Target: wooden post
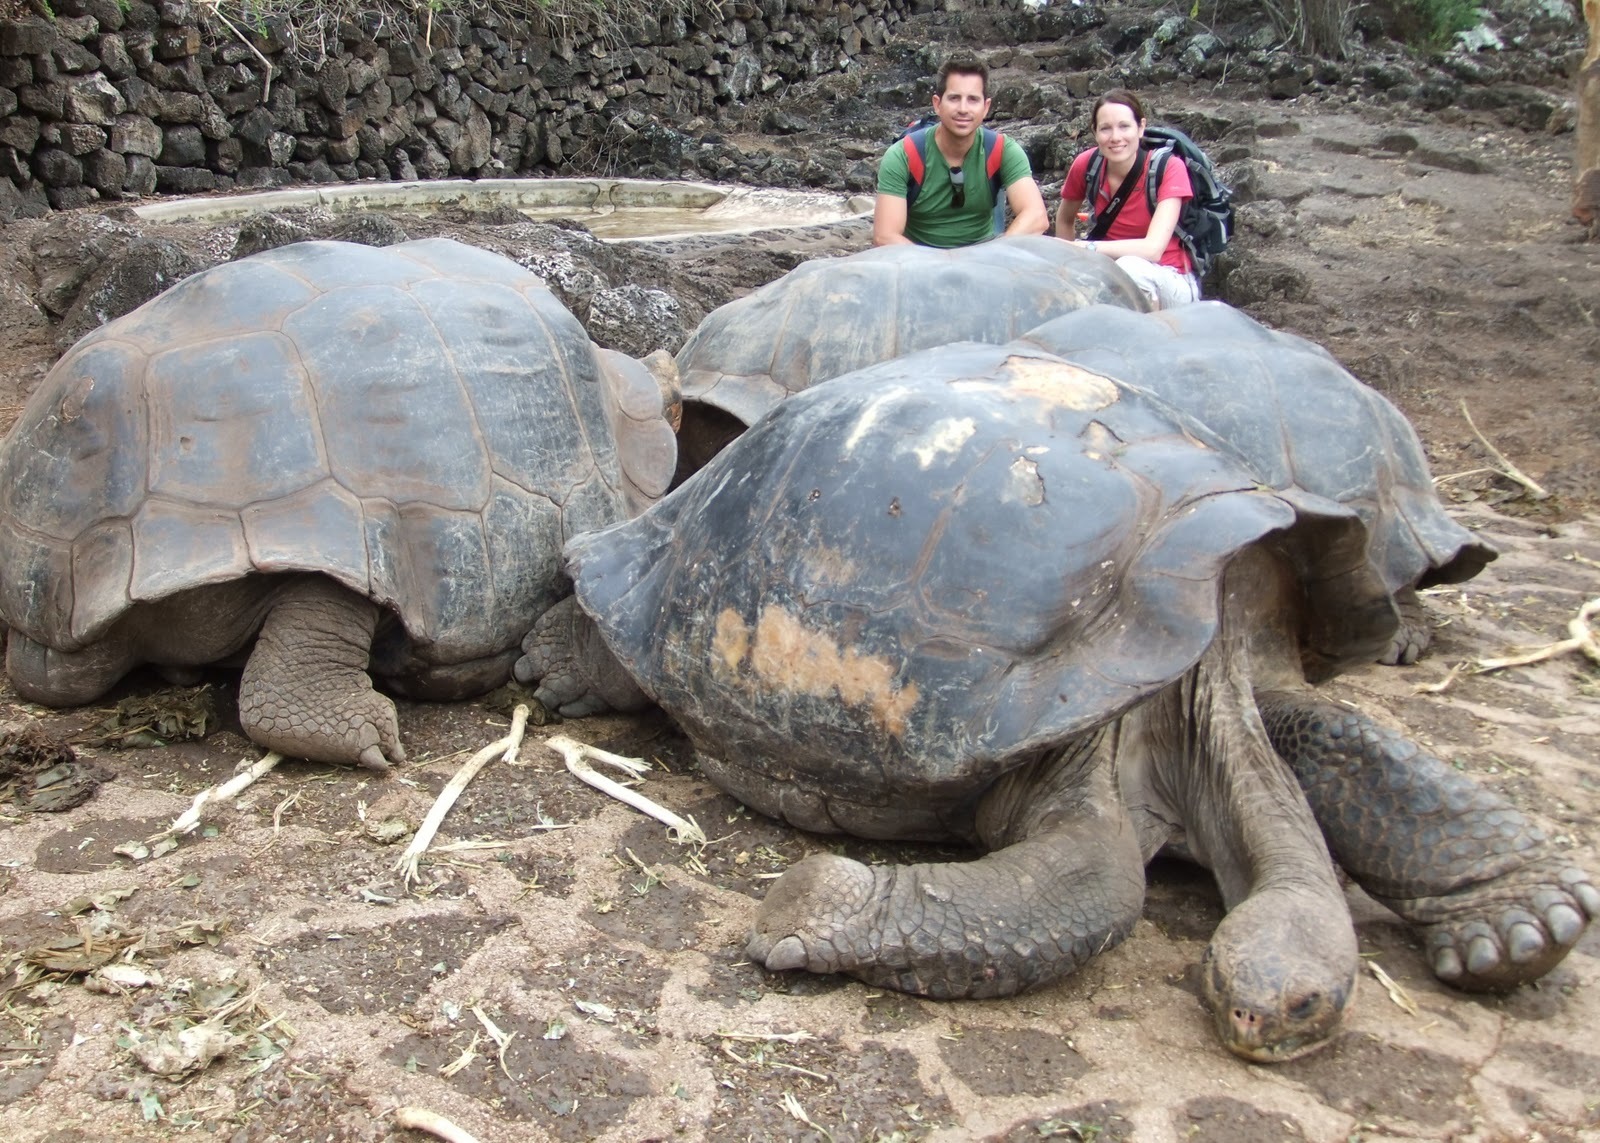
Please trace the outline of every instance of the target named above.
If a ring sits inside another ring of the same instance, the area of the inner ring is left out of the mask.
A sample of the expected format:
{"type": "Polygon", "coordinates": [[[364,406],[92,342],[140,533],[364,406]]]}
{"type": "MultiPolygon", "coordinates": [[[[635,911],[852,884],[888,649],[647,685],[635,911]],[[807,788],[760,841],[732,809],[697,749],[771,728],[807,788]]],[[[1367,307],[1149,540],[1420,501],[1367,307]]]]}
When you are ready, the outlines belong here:
{"type": "Polygon", "coordinates": [[[1578,78],[1577,176],[1574,189],[1573,214],[1592,227],[1600,225],[1600,0],[1584,0],[1583,9],[1589,32],[1589,44],[1578,78]]]}

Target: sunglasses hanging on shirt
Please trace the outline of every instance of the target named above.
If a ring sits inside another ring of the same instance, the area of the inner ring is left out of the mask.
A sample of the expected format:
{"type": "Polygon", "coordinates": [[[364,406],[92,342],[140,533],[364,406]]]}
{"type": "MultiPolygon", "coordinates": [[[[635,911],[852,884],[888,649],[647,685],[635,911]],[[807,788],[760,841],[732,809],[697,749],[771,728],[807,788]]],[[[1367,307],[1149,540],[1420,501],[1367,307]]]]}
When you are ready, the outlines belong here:
{"type": "Polygon", "coordinates": [[[951,204],[953,209],[963,209],[965,201],[964,176],[964,169],[954,169],[949,172],[949,176],[952,187],[952,193],[951,204]]]}

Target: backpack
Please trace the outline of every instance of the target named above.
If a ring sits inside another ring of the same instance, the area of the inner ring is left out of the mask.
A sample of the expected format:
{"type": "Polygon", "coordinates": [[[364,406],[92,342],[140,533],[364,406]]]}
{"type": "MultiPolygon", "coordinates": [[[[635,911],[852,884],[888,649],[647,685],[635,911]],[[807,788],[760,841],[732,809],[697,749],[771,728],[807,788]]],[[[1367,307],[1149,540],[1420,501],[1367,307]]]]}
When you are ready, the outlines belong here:
{"type": "MultiPolygon", "coordinates": [[[[926,156],[933,132],[939,121],[936,115],[927,115],[908,125],[899,135],[906,156],[911,182],[907,189],[906,201],[908,212],[920,191],[926,172],[926,156]]],[[[1004,135],[986,127],[980,129],[981,144],[994,207],[993,231],[996,236],[1004,232],[1007,201],[1004,195],[1001,170],[1006,142],[1004,135]]]]}
{"type": "MultiPolygon", "coordinates": [[[[1151,126],[1144,131],[1144,144],[1150,148],[1145,180],[1146,200],[1152,215],[1156,207],[1158,190],[1168,161],[1174,153],[1186,161],[1194,194],[1184,205],[1175,233],[1193,261],[1197,277],[1204,278],[1212,268],[1216,255],[1224,249],[1234,230],[1234,210],[1231,200],[1231,189],[1221,182],[1209,157],[1184,133],[1176,128],[1151,126]]],[[[1091,208],[1090,228],[1094,225],[1092,208],[1097,201],[1104,174],[1104,157],[1096,150],[1086,173],[1086,199],[1091,208]]]]}

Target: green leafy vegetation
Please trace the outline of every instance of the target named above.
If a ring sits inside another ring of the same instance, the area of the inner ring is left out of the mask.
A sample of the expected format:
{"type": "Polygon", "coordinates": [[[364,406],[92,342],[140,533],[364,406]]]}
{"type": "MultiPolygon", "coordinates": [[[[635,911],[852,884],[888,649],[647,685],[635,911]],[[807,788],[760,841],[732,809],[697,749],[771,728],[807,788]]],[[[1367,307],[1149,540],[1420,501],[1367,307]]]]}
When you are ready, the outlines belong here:
{"type": "Polygon", "coordinates": [[[1441,49],[1449,46],[1458,32],[1470,29],[1480,22],[1479,5],[1472,0],[1404,0],[1400,6],[1408,18],[1406,40],[1422,47],[1441,49]]]}

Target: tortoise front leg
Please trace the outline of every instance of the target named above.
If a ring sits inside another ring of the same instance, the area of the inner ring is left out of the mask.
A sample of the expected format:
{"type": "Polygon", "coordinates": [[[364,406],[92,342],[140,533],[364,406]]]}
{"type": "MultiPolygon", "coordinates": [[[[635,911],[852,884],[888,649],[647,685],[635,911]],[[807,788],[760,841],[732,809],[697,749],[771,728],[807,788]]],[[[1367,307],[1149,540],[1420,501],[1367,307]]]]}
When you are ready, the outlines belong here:
{"type": "Polygon", "coordinates": [[[289,756],[387,770],[391,762],[404,762],[394,703],[374,690],[366,668],[380,610],[372,601],[323,577],[306,577],[284,587],[275,597],[246,665],[239,689],[240,718],[246,733],[256,743],[289,756]]]}
{"type": "Polygon", "coordinates": [[[1533,818],[1402,736],[1347,708],[1298,692],[1263,692],[1257,699],[1273,743],[1294,770],[1339,864],[1371,895],[1422,929],[1434,975],[1454,986],[1472,990],[1500,990],[1539,978],[1560,962],[1581,937],[1588,922],[1600,918],[1600,892],[1589,876],[1551,843],[1533,818]]]}
{"type": "Polygon", "coordinates": [[[838,855],[814,855],[797,864],[774,885],[758,913],[747,949],[752,959],[772,970],[795,969],[850,974],[871,984],[942,999],[1002,997],[1057,980],[1129,935],[1143,906],[1143,865],[1133,828],[1116,796],[1104,736],[1096,733],[1065,752],[1008,776],[987,796],[978,816],[986,841],[1001,847],[973,862],[870,867],[838,855]]]}

